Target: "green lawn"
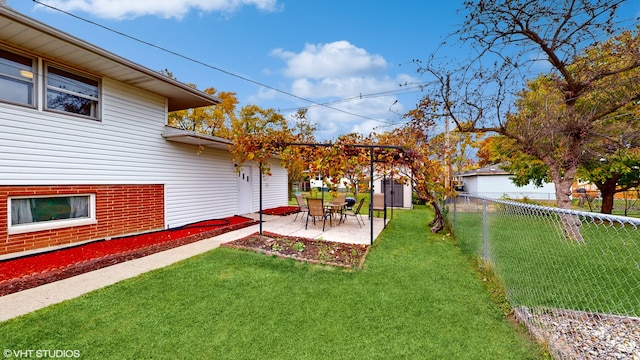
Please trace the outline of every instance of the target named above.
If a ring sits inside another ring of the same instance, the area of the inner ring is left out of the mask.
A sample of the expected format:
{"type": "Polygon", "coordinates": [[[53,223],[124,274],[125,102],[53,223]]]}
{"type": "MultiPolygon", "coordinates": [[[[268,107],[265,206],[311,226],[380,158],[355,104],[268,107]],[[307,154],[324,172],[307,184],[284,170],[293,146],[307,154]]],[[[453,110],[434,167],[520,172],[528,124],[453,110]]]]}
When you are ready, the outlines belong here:
{"type": "Polygon", "coordinates": [[[422,208],[414,211],[397,211],[393,221],[373,246],[363,269],[355,271],[301,263],[229,248],[219,248],[204,254],[16,319],[0,323],[0,344],[6,349],[78,349],[84,359],[197,358],[223,359],[540,359],[542,352],[519,328],[511,324],[493,301],[484,284],[460,250],[446,234],[429,234],[427,223],[432,214],[422,208]]]}
{"type": "MultiPolygon", "coordinates": [[[[640,217],[640,200],[636,199],[618,199],[616,198],[613,205],[612,214],[616,215],[634,217],[640,217]]],[[[591,208],[586,204],[582,207],[575,206],[576,208],[583,211],[598,212],[600,211],[602,203],[602,199],[594,199],[591,204],[591,208]]]]}
{"type": "MultiPolygon", "coordinates": [[[[489,213],[487,234],[489,241],[486,252],[495,272],[506,288],[511,306],[550,307],[622,315],[640,316],[640,234],[637,229],[599,222],[585,223],[580,227],[585,242],[570,241],[564,237],[561,223],[557,216],[536,214],[510,215],[489,213]]],[[[474,256],[483,257],[485,252],[482,239],[482,213],[460,213],[456,216],[457,224],[455,233],[463,251],[474,256]]]]}

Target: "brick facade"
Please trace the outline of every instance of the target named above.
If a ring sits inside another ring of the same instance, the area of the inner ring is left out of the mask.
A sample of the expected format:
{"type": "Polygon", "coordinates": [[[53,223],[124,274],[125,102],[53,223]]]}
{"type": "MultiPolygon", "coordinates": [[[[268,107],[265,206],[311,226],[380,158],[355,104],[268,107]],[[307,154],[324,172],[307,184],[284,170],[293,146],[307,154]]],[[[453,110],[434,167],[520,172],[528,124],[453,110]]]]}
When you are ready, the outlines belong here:
{"type": "Polygon", "coordinates": [[[78,185],[50,186],[0,186],[0,255],[58,245],[70,244],[81,241],[100,239],[160,229],[164,228],[164,186],[159,184],[151,185],[78,185]],[[97,223],[95,224],[15,234],[8,234],[7,230],[8,226],[8,196],[74,195],[75,194],[95,194],[97,223]]]}

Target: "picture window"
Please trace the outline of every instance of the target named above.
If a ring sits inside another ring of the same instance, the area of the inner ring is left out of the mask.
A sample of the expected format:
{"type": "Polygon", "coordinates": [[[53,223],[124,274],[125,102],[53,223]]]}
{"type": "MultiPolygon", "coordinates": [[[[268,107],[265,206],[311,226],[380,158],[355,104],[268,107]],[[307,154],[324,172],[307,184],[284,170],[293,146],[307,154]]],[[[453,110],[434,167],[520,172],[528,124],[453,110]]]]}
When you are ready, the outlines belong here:
{"type": "Polygon", "coordinates": [[[8,207],[10,213],[8,217],[9,222],[8,227],[10,233],[17,233],[83,225],[95,223],[95,197],[92,193],[88,195],[46,196],[38,197],[10,197],[8,207]]]}

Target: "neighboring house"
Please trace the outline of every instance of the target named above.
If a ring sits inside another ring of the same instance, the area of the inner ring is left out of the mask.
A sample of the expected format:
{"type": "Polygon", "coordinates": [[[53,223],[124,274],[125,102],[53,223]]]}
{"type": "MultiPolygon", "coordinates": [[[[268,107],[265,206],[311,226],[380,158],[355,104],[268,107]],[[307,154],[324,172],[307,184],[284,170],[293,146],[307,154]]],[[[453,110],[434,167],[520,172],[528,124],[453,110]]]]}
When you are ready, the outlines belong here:
{"type": "MultiPolygon", "coordinates": [[[[168,112],[178,110],[216,104],[218,100],[206,94],[9,9],[0,7],[0,255],[175,227],[198,221],[254,212],[259,209],[258,187],[260,176],[256,166],[244,166],[237,171],[228,151],[228,140],[166,127],[168,112]]],[[[275,162],[272,166],[273,176],[263,178],[263,208],[287,205],[287,172],[275,162]]]]}
{"type": "MultiPolygon", "coordinates": [[[[379,173],[374,178],[374,193],[386,193],[386,205],[389,207],[412,208],[412,189],[410,184],[404,184],[404,185],[392,180],[388,177],[383,178],[379,173]]],[[[311,188],[321,188],[324,184],[325,191],[329,190],[322,178],[318,176],[314,179],[310,180],[311,188]]],[[[342,178],[338,184],[337,189],[340,192],[347,192],[347,183],[350,187],[350,181],[346,178],[342,178]]]]}
{"type": "Polygon", "coordinates": [[[385,202],[387,207],[408,208],[412,208],[412,188],[410,184],[402,184],[395,180],[394,180],[387,176],[387,177],[374,178],[374,193],[385,193],[385,202]]]}
{"type": "Polygon", "coordinates": [[[461,173],[456,175],[462,188],[457,191],[465,192],[474,195],[496,198],[507,197],[513,199],[520,199],[525,198],[540,200],[556,200],[554,183],[546,183],[541,187],[536,187],[533,185],[528,185],[521,187],[516,186],[511,179],[513,175],[499,168],[499,165],[493,165],[461,173]]]}

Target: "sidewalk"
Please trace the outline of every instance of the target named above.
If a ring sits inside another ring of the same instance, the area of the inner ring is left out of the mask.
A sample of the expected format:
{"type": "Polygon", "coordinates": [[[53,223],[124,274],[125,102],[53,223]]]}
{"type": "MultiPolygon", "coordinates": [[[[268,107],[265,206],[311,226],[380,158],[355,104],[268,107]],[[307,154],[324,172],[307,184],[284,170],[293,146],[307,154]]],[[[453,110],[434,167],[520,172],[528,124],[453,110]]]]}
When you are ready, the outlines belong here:
{"type": "MultiPolygon", "coordinates": [[[[0,297],[0,322],[58,303],[80,296],[84,294],[155,269],[161,268],[177,262],[208,251],[217,248],[220,244],[242,238],[259,231],[259,224],[233,231],[211,238],[178,247],[133,260],[121,263],[41,286],[0,297]]],[[[330,228],[328,223],[324,232],[322,230],[322,223],[318,222],[315,226],[310,222],[307,230],[305,230],[305,218],[299,217],[294,223],[295,214],[287,216],[277,216],[263,215],[263,231],[273,232],[278,234],[340,242],[370,244],[370,222],[364,216],[365,224],[361,229],[354,219],[349,219],[344,223],[330,228]]],[[[383,229],[383,220],[375,218],[374,223],[374,240],[383,229]]],[[[260,214],[249,214],[243,216],[258,219],[260,214]]]]}

